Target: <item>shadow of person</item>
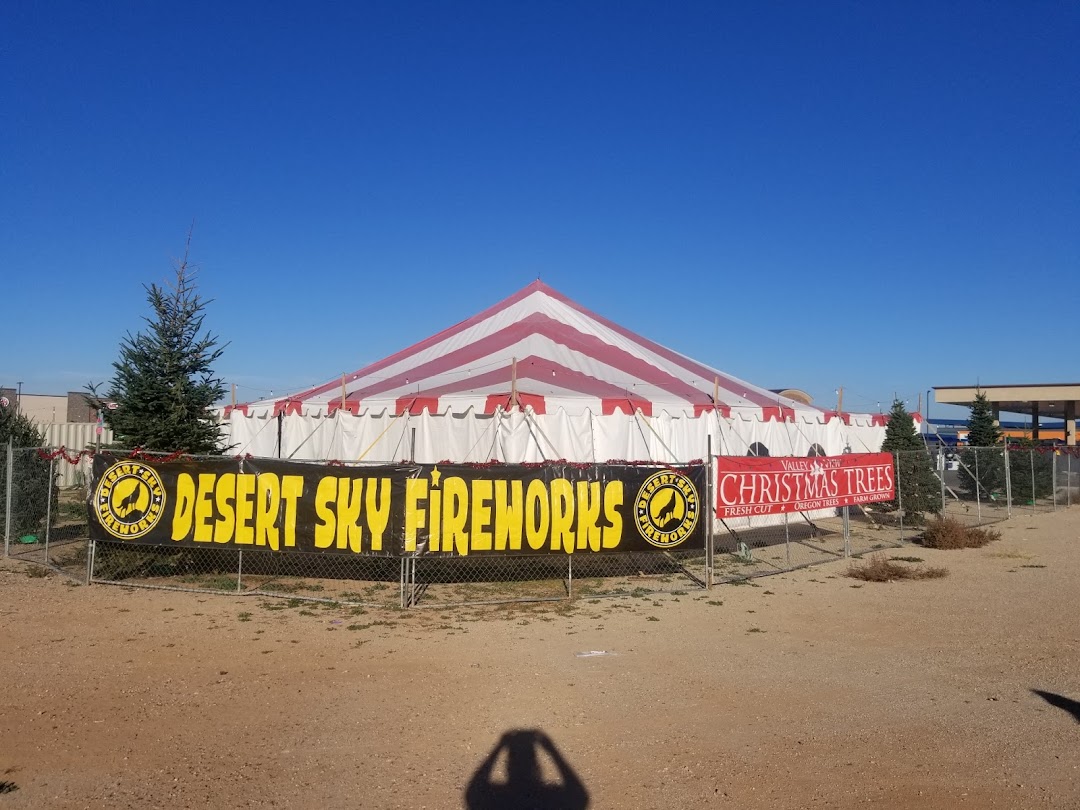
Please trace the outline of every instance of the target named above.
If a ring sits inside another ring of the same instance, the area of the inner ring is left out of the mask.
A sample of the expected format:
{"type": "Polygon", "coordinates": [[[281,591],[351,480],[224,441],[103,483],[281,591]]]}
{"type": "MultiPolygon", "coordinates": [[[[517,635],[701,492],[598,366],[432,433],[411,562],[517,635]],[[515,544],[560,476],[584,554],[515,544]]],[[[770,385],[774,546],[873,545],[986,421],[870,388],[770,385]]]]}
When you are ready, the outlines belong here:
{"type": "Polygon", "coordinates": [[[465,793],[465,803],[468,810],[502,810],[506,808],[525,810],[585,810],[589,804],[589,795],[584,785],[547,735],[538,730],[513,730],[505,733],[471,778],[465,793]],[[541,754],[546,755],[557,773],[559,781],[555,783],[544,781],[541,754]],[[496,766],[504,753],[506,781],[496,781],[496,766]]]}
{"type": "Polygon", "coordinates": [[[1032,689],[1031,691],[1053,706],[1069,713],[1078,722],[1080,722],[1080,702],[1054,693],[1036,689],[1032,689]]]}

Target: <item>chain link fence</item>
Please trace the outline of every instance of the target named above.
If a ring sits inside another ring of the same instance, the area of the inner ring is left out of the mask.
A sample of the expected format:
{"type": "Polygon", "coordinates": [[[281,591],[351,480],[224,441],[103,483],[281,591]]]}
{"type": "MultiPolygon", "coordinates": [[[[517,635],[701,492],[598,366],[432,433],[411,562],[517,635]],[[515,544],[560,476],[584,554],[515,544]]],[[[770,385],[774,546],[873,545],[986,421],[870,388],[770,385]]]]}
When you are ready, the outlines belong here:
{"type": "Polygon", "coordinates": [[[845,552],[844,535],[837,518],[831,516],[823,518],[804,513],[785,514],[733,520],[719,520],[712,539],[713,554],[711,583],[737,581],[796,569],[844,557],[845,552]]]}
{"type": "Polygon", "coordinates": [[[90,582],[209,593],[232,593],[373,606],[396,606],[402,604],[402,561],[396,557],[349,557],[290,552],[286,554],[265,550],[198,548],[167,548],[98,541],[93,546],[90,582]]]}
{"type": "Polygon", "coordinates": [[[62,487],[57,484],[63,479],[61,466],[69,463],[38,448],[8,448],[4,474],[0,479],[0,519],[4,528],[5,554],[10,558],[46,566],[77,579],[85,579],[88,545],[87,489],[84,482],[62,487]]]}
{"type": "Polygon", "coordinates": [[[783,572],[899,546],[918,539],[927,519],[939,514],[976,527],[1014,516],[1068,508],[1080,501],[1080,459],[1073,448],[934,448],[894,454],[897,492],[895,501],[833,510],[715,521],[703,548],[651,553],[490,556],[357,557],[235,548],[172,548],[111,542],[89,543],[87,476],[62,476],[63,465],[85,465],[85,458],[37,448],[9,448],[0,482],[0,523],[4,528],[6,557],[45,566],[82,581],[211,593],[232,593],[371,606],[430,607],[515,601],[547,601],[683,591],[783,572]],[[62,480],[78,480],[74,486],[58,486],[62,480]]]}

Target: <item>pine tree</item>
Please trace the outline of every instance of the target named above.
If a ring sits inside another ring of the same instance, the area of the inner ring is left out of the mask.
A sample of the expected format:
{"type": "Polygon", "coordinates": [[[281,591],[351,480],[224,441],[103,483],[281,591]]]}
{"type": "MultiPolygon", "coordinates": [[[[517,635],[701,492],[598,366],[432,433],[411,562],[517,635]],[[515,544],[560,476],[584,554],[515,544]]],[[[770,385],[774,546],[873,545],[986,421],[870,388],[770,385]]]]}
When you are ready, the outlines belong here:
{"type": "Polygon", "coordinates": [[[1004,498],[1006,482],[1004,455],[1002,451],[994,448],[1001,443],[1002,434],[995,422],[991,403],[981,391],[977,391],[975,400],[971,403],[968,424],[968,448],[960,452],[960,486],[969,496],[994,499],[1004,498]]]}
{"type": "Polygon", "coordinates": [[[34,423],[13,404],[0,405],[0,458],[4,459],[5,469],[0,470],[0,526],[5,525],[7,498],[6,450],[9,440],[13,449],[11,500],[12,510],[11,531],[14,538],[32,534],[40,534],[43,529],[50,497],[55,508],[59,491],[49,475],[50,463],[39,455],[37,449],[43,446],[45,439],[34,423]]]}
{"type": "Polygon", "coordinates": [[[214,454],[222,452],[220,428],[210,409],[223,398],[226,389],[222,380],[215,376],[212,367],[222,354],[217,337],[203,330],[204,310],[208,303],[197,294],[195,284],[195,270],[188,260],[191,235],[189,231],[184,259],[177,264],[175,281],[164,288],[154,284],[144,288],[154,316],[144,318],[150,329],[133,335],[129,332],[121,343],[119,360],[113,363],[114,375],[104,396],[98,395],[97,386],[89,386],[93,404],[103,411],[104,420],[113,431],[116,443],[123,447],[168,452],[182,451],[193,454],[214,454]]]}
{"type": "Polygon", "coordinates": [[[972,447],[992,447],[1000,443],[1003,434],[995,423],[992,406],[984,393],[977,391],[975,400],[971,403],[968,424],[968,444],[972,447]]]}
{"type": "Polygon", "coordinates": [[[887,510],[897,510],[902,508],[906,517],[913,521],[921,519],[923,513],[928,512],[936,514],[941,510],[940,484],[934,470],[934,463],[923,442],[916,432],[913,418],[900,400],[894,400],[886,430],[886,435],[881,451],[894,453],[894,471],[897,495],[897,499],[878,505],[887,510]]]}
{"type": "Polygon", "coordinates": [[[1009,458],[1010,483],[1013,506],[1029,505],[1038,499],[1050,497],[1054,490],[1054,460],[1053,453],[1045,448],[1040,452],[1038,444],[1029,438],[1024,438],[1010,443],[1009,458]]]}

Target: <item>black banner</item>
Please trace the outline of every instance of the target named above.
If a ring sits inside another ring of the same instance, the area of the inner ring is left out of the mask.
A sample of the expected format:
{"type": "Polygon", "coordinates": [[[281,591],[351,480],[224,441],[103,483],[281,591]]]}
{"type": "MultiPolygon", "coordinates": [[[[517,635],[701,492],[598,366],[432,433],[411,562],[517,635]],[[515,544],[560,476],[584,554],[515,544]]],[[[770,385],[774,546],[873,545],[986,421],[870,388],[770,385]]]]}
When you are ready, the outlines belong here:
{"type": "Polygon", "coordinates": [[[457,555],[641,552],[704,547],[706,466],[664,467],[625,465],[389,465],[365,467],[325,466],[263,459],[181,460],[159,463],[144,459],[127,460],[100,453],[93,460],[90,531],[92,539],[161,546],[239,548],[368,556],[457,555]]]}

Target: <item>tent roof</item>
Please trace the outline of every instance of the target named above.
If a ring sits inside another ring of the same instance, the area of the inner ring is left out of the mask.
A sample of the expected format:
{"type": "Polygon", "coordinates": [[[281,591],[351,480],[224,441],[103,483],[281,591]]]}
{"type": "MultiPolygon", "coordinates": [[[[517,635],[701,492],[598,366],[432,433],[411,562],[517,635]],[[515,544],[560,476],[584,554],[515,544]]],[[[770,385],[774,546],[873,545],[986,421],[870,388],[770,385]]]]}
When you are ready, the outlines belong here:
{"type": "Polygon", "coordinates": [[[332,412],[342,408],[356,414],[371,410],[415,413],[478,410],[490,413],[517,405],[542,413],[563,409],[607,414],[616,412],[653,414],[662,411],[698,414],[715,409],[730,414],[731,409],[753,409],[784,421],[795,409],[821,416],[822,411],[733,377],[640,336],[592,312],[537,280],[494,306],[389,357],[321,385],[287,397],[235,406],[248,415],[332,412]]]}

